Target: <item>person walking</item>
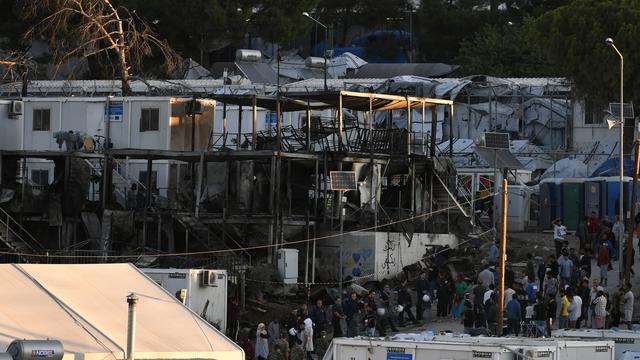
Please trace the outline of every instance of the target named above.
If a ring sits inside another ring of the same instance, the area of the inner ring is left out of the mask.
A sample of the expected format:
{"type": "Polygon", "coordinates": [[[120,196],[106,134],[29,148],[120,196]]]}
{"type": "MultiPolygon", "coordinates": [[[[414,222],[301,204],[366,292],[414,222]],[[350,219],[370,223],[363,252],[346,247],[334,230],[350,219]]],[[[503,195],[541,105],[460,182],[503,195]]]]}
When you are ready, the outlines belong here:
{"type": "Polygon", "coordinates": [[[622,244],[624,237],[624,225],[621,221],[619,215],[616,215],[616,220],[612,228],[612,236],[610,237],[612,240],[612,247],[610,252],[610,256],[614,261],[618,260],[619,256],[620,244],[622,244]]]}
{"type": "Polygon", "coordinates": [[[564,239],[567,233],[566,227],[562,225],[560,218],[556,218],[553,222],[553,233],[555,248],[555,252],[556,258],[560,256],[561,251],[565,239],[564,239]]]}
{"type": "Polygon", "coordinates": [[[568,295],[564,292],[566,291],[560,288],[560,300],[561,298],[560,307],[560,312],[558,320],[558,329],[565,329],[568,327],[569,313],[569,307],[570,303],[568,295]]]}
{"type": "Polygon", "coordinates": [[[437,293],[438,300],[437,305],[437,317],[446,317],[449,313],[451,306],[452,301],[451,290],[451,285],[446,275],[440,274],[438,282],[437,293]]]}
{"type": "Polygon", "coordinates": [[[267,360],[269,353],[269,346],[268,339],[269,337],[264,323],[259,323],[256,332],[256,336],[255,355],[257,360],[267,360]]]}
{"type": "Polygon", "coordinates": [[[456,319],[460,318],[464,310],[464,302],[465,296],[469,288],[468,282],[467,284],[462,273],[460,273],[454,285],[455,293],[453,303],[452,316],[456,319]]]}
{"type": "Polygon", "coordinates": [[[334,338],[341,337],[345,335],[347,326],[346,321],[347,318],[345,314],[341,302],[341,300],[338,296],[335,300],[332,310],[332,314],[333,336],[334,338]]]}
{"type": "Polygon", "coordinates": [[[556,315],[557,309],[557,303],[554,295],[554,297],[549,298],[547,299],[546,308],[546,333],[547,337],[551,337],[551,334],[556,315]]]}
{"type": "Polygon", "coordinates": [[[490,333],[495,336],[498,334],[497,327],[498,329],[498,311],[496,303],[496,295],[492,294],[487,302],[486,306],[486,310],[487,322],[490,333]]]}
{"type": "Polygon", "coordinates": [[[461,317],[462,322],[464,329],[464,334],[470,334],[472,330],[475,326],[475,312],[473,309],[473,304],[468,300],[464,300],[464,310],[461,317]]]}
{"type": "Polygon", "coordinates": [[[346,316],[347,324],[347,337],[354,337],[359,334],[360,312],[360,305],[357,293],[352,292],[350,298],[344,306],[344,312],[346,316]]]}
{"type": "Polygon", "coordinates": [[[522,310],[520,302],[519,302],[516,294],[514,293],[511,299],[507,304],[506,309],[507,318],[508,322],[508,332],[518,337],[520,330],[520,324],[522,320],[522,310]]]}
{"type": "Polygon", "coordinates": [[[312,354],[314,350],[313,339],[313,321],[309,318],[304,319],[304,325],[303,348],[305,351],[307,356],[307,360],[314,360],[312,354]]]}
{"type": "Polygon", "coordinates": [[[310,317],[313,323],[314,336],[319,337],[322,331],[325,331],[325,327],[328,319],[327,316],[327,312],[323,304],[322,299],[317,299],[314,308],[310,312],[310,317]]]}
{"type": "Polygon", "coordinates": [[[574,263],[569,256],[569,252],[566,248],[562,250],[561,255],[558,259],[559,268],[560,272],[561,286],[564,286],[570,284],[573,271],[574,263]]]}
{"type": "Polygon", "coordinates": [[[488,257],[489,265],[493,266],[497,265],[498,254],[498,250],[497,245],[495,239],[491,244],[488,250],[488,257]]]}
{"type": "MultiPolygon", "coordinates": [[[[398,292],[398,314],[399,324],[402,328],[405,326],[404,322],[405,314],[409,319],[415,326],[419,324],[413,314],[411,309],[412,305],[412,299],[410,294],[404,285],[399,287],[398,292]]],[[[422,301],[422,299],[415,300],[418,302],[422,301]]]]}
{"type": "Polygon", "coordinates": [[[568,311],[569,309],[568,325],[570,329],[574,329],[579,328],[578,323],[582,313],[582,300],[580,296],[576,294],[570,289],[567,294],[568,299],[570,303],[568,311]]]}
{"type": "Polygon", "coordinates": [[[607,309],[606,311],[607,304],[607,300],[605,296],[604,291],[599,290],[595,299],[592,304],[594,310],[594,314],[593,329],[605,329],[605,322],[607,314],[607,309]]]}
{"type": "Polygon", "coordinates": [[[607,285],[608,274],[607,274],[610,262],[609,249],[603,239],[599,248],[597,260],[597,264],[600,270],[600,283],[605,286],[607,285]]]}
{"type": "Polygon", "coordinates": [[[423,299],[425,295],[428,297],[429,291],[429,283],[427,279],[427,275],[425,271],[422,271],[419,276],[419,277],[416,281],[415,289],[416,291],[416,319],[420,322],[423,318],[423,314],[425,309],[423,307],[426,303],[423,299]]]}
{"type": "Polygon", "coordinates": [[[547,321],[546,308],[543,295],[539,293],[535,304],[533,307],[533,319],[536,326],[536,333],[538,337],[543,337],[546,333],[546,325],[547,321]]]}

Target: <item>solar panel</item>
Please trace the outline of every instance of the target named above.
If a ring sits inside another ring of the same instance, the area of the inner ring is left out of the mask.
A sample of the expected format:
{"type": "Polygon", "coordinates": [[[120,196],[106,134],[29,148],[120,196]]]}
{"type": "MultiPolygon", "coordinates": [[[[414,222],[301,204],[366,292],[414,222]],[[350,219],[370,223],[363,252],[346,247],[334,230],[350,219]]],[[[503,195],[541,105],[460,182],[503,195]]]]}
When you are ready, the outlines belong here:
{"type": "Polygon", "coordinates": [[[485,148],[504,149],[509,149],[510,145],[509,140],[509,133],[503,133],[487,132],[484,133],[485,143],[485,148]]]}
{"type": "MultiPolygon", "coordinates": [[[[624,103],[623,105],[624,117],[627,119],[633,119],[634,117],[634,111],[633,104],[631,103],[624,103]]],[[[616,118],[620,119],[620,103],[610,103],[609,106],[609,110],[612,115],[616,118]]]]}
{"type": "Polygon", "coordinates": [[[357,186],[356,179],[354,171],[330,171],[330,181],[331,189],[335,191],[344,191],[357,190],[357,186]]]}
{"type": "Polygon", "coordinates": [[[490,148],[476,146],[474,149],[475,153],[485,162],[491,167],[503,169],[523,169],[524,165],[508,150],[504,149],[488,149],[490,148]]]}

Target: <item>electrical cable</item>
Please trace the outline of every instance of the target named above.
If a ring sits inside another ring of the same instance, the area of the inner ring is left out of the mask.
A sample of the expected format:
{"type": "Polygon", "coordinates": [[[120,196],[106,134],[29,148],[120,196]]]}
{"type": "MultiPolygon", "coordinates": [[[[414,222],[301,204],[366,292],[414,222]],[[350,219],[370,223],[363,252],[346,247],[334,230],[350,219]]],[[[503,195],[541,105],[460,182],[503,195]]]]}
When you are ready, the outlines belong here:
{"type": "MultiPolygon", "coordinates": [[[[226,253],[238,251],[242,251],[264,249],[280,246],[282,244],[265,244],[245,247],[241,247],[229,249],[176,253],[150,254],[116,255],[90,255],[82,256],[82,258],[98,258],[109,259],[143,257],[169,257],[178,256],[201,255],[226,253]]],[[[330,239],[359,233],[406,222],[428,217],[454,209],[458,208],[457,204],[427,213],[414,216],[364,228],[350,231],[339,234],[332,234],[308,239],[285,242],[288,245],[302,244],[313,241],[330,239]]],[[[41,258],[79,258],[75,255],[63,255],[35,254],[4,251],[0,251],[0,255],[6,255],[23,256],[41,258]]],[[[481,197],[474,199],[474,201],[481,200],[492,197],[498,193],[490,193],[481,197]]],[[[462,205],[469,205],[472,201],[466,201],[459,204],[462,205]]]]}

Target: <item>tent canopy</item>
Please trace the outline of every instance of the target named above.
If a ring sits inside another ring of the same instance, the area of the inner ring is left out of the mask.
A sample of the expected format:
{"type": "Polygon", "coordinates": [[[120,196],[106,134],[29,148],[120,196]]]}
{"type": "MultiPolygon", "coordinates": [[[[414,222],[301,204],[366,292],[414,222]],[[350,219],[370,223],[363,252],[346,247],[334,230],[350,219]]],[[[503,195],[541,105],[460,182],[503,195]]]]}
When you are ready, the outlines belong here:
{"type": "Polygon", "coordinates": [[[143,359],[220,359],[239,360],[244,359],[243,350],[181,303],[132,265],[128,264],[60,265],[22,264],[1,264],[0,269],[0,285],[3,289],[0,293],[0,346],[6,348],[14,339],[54,339],[62,342],[65,349],[65,359],[101,360],[106,359],[124,359],[127,339],[127,295],[134,292],[138,297],[135,357],[143,359]]]}

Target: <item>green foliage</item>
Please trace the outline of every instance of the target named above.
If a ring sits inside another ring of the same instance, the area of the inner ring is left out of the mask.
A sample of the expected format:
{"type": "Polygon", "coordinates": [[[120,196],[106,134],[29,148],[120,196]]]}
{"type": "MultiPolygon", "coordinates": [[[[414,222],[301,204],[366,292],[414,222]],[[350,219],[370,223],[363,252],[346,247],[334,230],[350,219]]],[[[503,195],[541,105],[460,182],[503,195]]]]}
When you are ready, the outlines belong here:
{"type": "Polygon", "coordinates": [[[559,72],[573,80],[578,90],[594,99],[607,101],[616,99],[619,92],[619,78],[620,68],[619,57],[612,48],[604,43],[605,38],[612,37],[615,41],[616,45],[625,56],[625,77],[626,101],[633,99],[639,100],[640,79],[637,75],[640,58],[640,2],[633,0],[574,0],[570,4],[549,12],[536,19],[532,27],[532,35],[539,49],[559,72]]]}
{"type": "Polygon", "coordinates": [[[556,75],[544,56],[540,54],[528,35],[527,26],[507,26],[502,27],[494,26],[486,26],[472,38],[462,42],[458,56],[454,60],[456,64],[462,65],[461,71],[463,75],[483,74],[501,77],[539,77],[556,75]]]}
{"type": "Polygon", "coordinates": [[[252,23],[252,28],[255,34],[270,42],[284,42],[290,40],[307,32],[312,25],[309,21],[301,15],[303,11],[309,11],[317,5],[317,0],[259,0],[260,6],[254,7],[258,10],[252,23]]]}

